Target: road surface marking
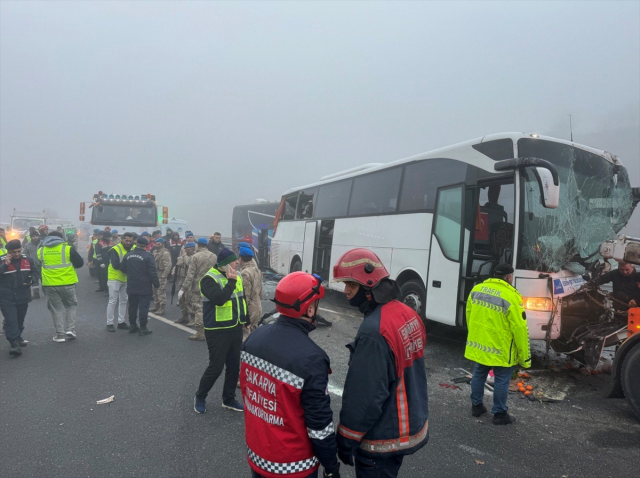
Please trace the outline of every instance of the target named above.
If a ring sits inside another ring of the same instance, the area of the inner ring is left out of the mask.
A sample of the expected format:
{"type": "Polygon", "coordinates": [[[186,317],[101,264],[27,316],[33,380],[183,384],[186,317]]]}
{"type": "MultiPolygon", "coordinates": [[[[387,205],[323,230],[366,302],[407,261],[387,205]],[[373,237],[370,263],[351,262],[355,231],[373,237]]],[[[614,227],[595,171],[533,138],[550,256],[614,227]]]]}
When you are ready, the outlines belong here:
{"type": "Polygon", "coordinates": [[[336,386],[330,383],[328,385],[328,389],[329,393],[330,393],[337,396],[342,397],[343,393],[343,388],[336,386]]]}
{"type": "Polygon", "coordinates": [[[195,330],[180,324],[176,324],[173,320],[167,319],[163,317],[150,312],[148,314],[149,316],[167,324],[189,333],[193,334],[197,332],[195,330]]]}

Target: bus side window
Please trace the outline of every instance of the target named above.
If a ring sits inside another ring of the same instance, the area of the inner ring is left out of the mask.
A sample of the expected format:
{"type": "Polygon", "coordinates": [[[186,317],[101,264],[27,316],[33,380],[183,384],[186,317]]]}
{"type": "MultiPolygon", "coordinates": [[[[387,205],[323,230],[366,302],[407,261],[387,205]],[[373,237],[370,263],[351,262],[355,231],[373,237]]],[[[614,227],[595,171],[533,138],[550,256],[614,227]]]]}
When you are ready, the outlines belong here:
{"type": "Polygon", "coordinates": [[[295,220],[295,213],[297,205],[298,197],[298,193],[294,193],[296,194],[286,197],[281,219],[284,220],[295,220]]]}
{"type": "Polygon", "coordinates": [[[313,217],[313,212],[314,198],[316,194],[316,190],[314,187],[313,189],[301,191],[300,194],[297,207],[297,219],[308,219],[313,217]]]}

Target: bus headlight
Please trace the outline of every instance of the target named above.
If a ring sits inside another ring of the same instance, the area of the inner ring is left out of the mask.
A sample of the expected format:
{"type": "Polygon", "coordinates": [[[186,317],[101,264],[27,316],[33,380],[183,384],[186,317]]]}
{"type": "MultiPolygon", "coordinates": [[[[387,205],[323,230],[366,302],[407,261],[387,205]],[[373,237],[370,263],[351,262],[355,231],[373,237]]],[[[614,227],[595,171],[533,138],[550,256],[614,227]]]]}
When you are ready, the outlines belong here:
{"type": "Polygon", "coordinates": [[[551,298],[533,297],[523,297],[524,308],[528,310],[550,312],[553,310],[553,304],[551,298]]]}

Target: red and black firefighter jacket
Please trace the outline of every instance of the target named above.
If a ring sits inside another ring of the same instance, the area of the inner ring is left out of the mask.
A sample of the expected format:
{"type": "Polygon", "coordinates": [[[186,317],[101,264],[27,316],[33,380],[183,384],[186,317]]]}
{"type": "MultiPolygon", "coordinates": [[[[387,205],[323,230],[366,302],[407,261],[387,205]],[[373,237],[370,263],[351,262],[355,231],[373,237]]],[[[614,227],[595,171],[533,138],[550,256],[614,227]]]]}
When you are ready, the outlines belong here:
{"type": "Polygon", "coordinates": [[[249,465],[256,473],[269,478],[287,477],[292,478],[306,477],[322,465],[327,472],[336,472],[340,468],[336,456],[337,450],[333,419],[328,390],[328,377],[330,373],[330,361],[326,353],[307,336],[314,329],[314,325],[304,320],[280,316],[274,325],[260,327],[249,336],[242,346],[240,379],[245,410],[245,432],[249,465]]]}
{"type": "Polygon", "coordinates": [[[382,305],[375,302],[362,304],[361,309],[366,314],[354,341],[347,346],[350,350],[350,360],[343,393],[337,441],[339,449],[351,452],[357,451],[366,456],[379,456],[404,455],[414,453],[428,442],[428,403],[426,369],[423,356],[426,342],[426,334],[422,320],[414,310],[397,300],[392,300],[382,305]]]}

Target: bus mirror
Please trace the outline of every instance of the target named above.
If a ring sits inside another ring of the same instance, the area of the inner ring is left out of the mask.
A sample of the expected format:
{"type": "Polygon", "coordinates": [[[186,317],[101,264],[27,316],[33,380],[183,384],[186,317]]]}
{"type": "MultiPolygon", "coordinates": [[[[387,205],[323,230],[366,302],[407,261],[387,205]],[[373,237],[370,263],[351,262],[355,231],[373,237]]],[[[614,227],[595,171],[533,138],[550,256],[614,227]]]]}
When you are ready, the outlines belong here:
{"type": "Polygon", "coordinates": [[[541,190],[541,199],[545,208],[556,209],[559,204],[559,185],[554,184],[552,173],[549,169],[542,167],[535,167],[536,174],[541,190]]]}
{"type": "Polygon", "coordinates": [[[549,161],[538,158],[516,158],[498,161],[494,165],[494,171],[503,171],[529,167],[534,168],[535,174],[539,184],[542,202],[544,207],[553,209],[558,207],[559,201],[559,176],[556,167],[549,161]]]}

